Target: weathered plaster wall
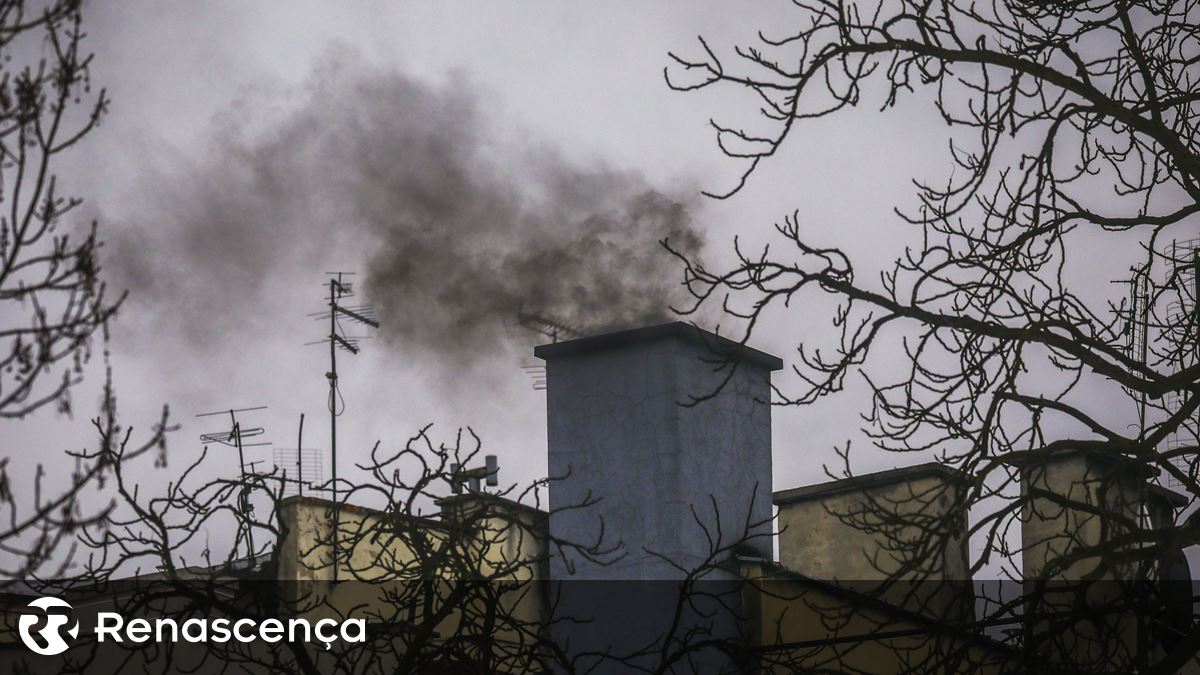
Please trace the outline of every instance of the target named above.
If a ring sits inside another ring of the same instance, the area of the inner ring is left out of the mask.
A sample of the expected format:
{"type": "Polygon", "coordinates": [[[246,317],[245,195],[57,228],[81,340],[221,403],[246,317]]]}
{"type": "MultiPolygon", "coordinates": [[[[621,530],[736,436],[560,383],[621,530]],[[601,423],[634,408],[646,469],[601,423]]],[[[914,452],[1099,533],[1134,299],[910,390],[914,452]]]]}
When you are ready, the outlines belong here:
{"type": "MultiPolygon", "coordinates": [[[[1131,470],[1110,459],[1083,452],[1074,452],[1044,462],[1030,463],[1022,467],[1022,491],[1029,497],[1023,505],[1022,542],[1023,577],[1034,580],[1045,574],[1047,562],[1083,548],[1100,546],[1104,541],[1140,525],[1142,504],[1146,501],[1146,477],[1143,470],[1131,470]]],[[[1096,568],[1097,559],[1085,559],[1051,573],[1054,578],[1076,581],[1096,568]]]]}
{"type": "MultiPolygon", "coordinates": [[[[554,536],[578,542],[592,542],[603,533],[607,543],[622,542],[625,556],[604,566],[575,559],[574,578],[617,579],[676,579],[681,572],[643,550],[649,548],[688,570],[700,564],[711,548],[692,511],[716,538],[719,518],[721,543],[728,544],[744,536],[746,521],[767,521],[771,516],[771,416],[768,366],[744,361],[719,395],[689,408],[680,404],[712,391],[721,379],[703,359],[712,357],[710,349],[682,332],[547,358],[550,532],[554,536]],[[589,508],[565,510],[591,498],[600,500],[589,508]]],[[[571,576],[562,560],[553,560],[551,574],[559,580],[571,576]]],[[[750,542],[764,557],[772,554],[769,537],[750,542]]]]}
{"type": "Polygon", "coordinates": [[[779,511],[779,561],[785,568],[817,579],[856,581],[880,581],[891,578],[910,580],[968,580],[965,538],[958,533],[950,537],[944,549],[933,551],[913,569],[900,573],[904,569],[912,567],[912,550],[900,544],[926,535],[929,524],[946,525],[945,518],[953,506],[958,488],[943,475],[926,473],[906,480],[859,489],[833,491],[794,501],[779,500],[786,492],[778,493],[779,511]]]}

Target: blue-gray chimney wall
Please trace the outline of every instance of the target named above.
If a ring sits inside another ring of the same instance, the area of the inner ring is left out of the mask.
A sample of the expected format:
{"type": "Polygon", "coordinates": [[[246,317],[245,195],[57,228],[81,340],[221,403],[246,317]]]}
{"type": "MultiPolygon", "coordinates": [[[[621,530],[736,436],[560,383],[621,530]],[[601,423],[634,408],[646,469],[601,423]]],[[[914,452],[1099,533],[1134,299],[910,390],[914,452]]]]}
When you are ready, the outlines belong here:
{"type": "Polygon", "coordinates": [[[716,371],[711,359],[737,346],[682,322],[538,347],[537,354],[547,363],[550,533],[557,539],[586,544],[596,542],[603,522],[604,544],[622,543],[622,558],[601,565],[573,555],[571,569],[557,556],[551,562],[552,579],[675,579],[683,575],[674,565],[691,571],[701,565],[713,550],[697,517],[715,538],[719,520],[720,544],[728,545],[758,533],[745,547],[768,559],[771,553],[770,528],[772,486],[770,372],[781,367],[777,358],[743,347],[733,376],[716,397],[690,406],[680,405],[714,390],[729,370],[716,371]],[[573,509],[590,499],[599,500],[592,506],[573,509]],[[747,523],[761,523],[753,532],[746,532],[747,523]]]}

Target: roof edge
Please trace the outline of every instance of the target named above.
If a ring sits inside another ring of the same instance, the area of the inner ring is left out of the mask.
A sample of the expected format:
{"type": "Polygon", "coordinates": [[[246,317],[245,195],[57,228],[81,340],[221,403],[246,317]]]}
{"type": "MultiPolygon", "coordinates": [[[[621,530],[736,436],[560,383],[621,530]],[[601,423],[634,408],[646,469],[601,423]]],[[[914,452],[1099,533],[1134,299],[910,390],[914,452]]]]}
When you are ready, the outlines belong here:
{"type": "Polygon", "coordinates": [[[940,477],[950,482],[966,485],[971,479],[967,474],[947,465],[937,462],[927,463],[864,474],[841,479],[774,492],[772,496],[776,506],[823,498],[844,493],[886,487],[927,477],[940,477]]]}
{"type": "Polygon", "coordinates": [[[465,492],[438,498],[434,500],[435,505],[443,508],[463,503],[478,502],[497,505],[503,508],[541,518],[548,517],[549,513],[531,505],[522,503],[502,496],[483,492],[465,492]]]}
{"type": "Polygon", "coordinates": [[[640,343],[672,338],[676,338],[705,347],[720,357],[730,356],[775,371],[782,369],[783,363],[780,358],[682,321],[666,323],[588,336],[571,340],[535,346],[534,353],[536,357],[547,361],[556,358],[573,356],[621,348],[640,343]]]}
{"type": "Polygon", "coordinates": [[[1190,504],[1190,499],[1186,496],[1168,488],[1154,483],[1148,483],[1147,490],[1149,496],[1161,499],[1172,507],[1176,509],[1184,507],[1190,504]]]}

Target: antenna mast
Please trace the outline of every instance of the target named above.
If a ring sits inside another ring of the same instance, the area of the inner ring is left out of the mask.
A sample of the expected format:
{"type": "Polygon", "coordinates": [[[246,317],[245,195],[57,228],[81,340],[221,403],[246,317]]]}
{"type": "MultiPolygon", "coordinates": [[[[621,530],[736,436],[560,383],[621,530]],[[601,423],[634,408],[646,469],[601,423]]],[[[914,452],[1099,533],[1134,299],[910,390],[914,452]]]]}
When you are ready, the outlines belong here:
{"type": "MultiPolygon", "coordinates": [[[[1144,365],[1148,358],[1148,332],[1150,317],[1150,288],[1148,272],[1131,267],[1132,276],[1130,282],[1131,291],[1130,300],[1130,321],[1128,325],[1127,350],[1130,357],[1144,365]]],[[[1138,398],[1138,432],[1139,438],[1145,433],[1147,400],[1144,393],[1139,393],[1138,398]]]]}
{"type": "MultiPolygon", "coordinates": [[[[1169,303],[1167,310],[1168,321],[1176,327],[1178,339],[1185,345],[1189,339],[1194,340],[1191,355],[1181,350],[1176,365],[1181,371],[1200,360],[1200,341],[1195,338],[1195,331],[1200,331],[1200,237],[1186,240],[1174,240],[1170,246],[1169,262],[1174,268],[1179,285],[1177,299],[1169,303]]],[[[1181,449],[1195,445],[1200,438],[1200,411],[1192,419],[1195,426],[1189,430],[1187,421],[1183,421],[1166,440],[1165,449],[1170,452],[1177,452],[1181,449]]],[[[1194,479],[1200,471],[1196,458],[1182,453],[1171,460],[1175,465],[1194,479]]],[[[1175,390],[1167,393],[1165,407],[1167,413],[1173,415],[1179,413],[1186,401],[1183,391],[1175,390]]],[[[1181,483],[1172,477],[1169,483],[1178,487],[1181,483]]]]}
{"type": "MultiPolygon", "coordinates": [[[[247,480],[248,474],[253,475],[258,461],[247,463],[245,457],[245,448],[272,445],[267,441],[246,443],[244,439],[262,436],[266,431],[261,427],[243,428],[237,418],[237,414],[268,409],[266,405],[245,408],[224,410],[198,414],[197,418],[229,414],[231,428],[227,431],[214,432],[201,434],[200,441],[206,445],[219,444],[235,448],[238,453],[241,488],[238,498],[239,508],[247,519],[253,511],[253,505],[249,502],[250,486],[247,480]]],[[[249,556],[252,560],[255,554],[252,527],[248,526],[246,532],[249,556]]]]}
{"type": "Polygon", "coordinates": [[[338,536],[340,505],[338,501],[337,444],[337,418],[344,410],[344,402],[340,393],[337,370],[337,350],[342,349],[356,356],[359,351],[358,342],[364,338],[345,336],[339,320],[347,320],[377,329],[379,325],[374,316],[374,310],[369,306],[344,306],[342,301],[354,295],[352,283],[344,278],[355,274],[350,272],[328,272],[328,311],[310,315],[319,320],[329,319],[329,332],[327,337],[315,344],[329,342],[330,368],[326,375],[329,385],[328,407],[330,414],[330,441],[333,514],[332,518],[333,570],[333,580],[338,581],[338,536]]]}

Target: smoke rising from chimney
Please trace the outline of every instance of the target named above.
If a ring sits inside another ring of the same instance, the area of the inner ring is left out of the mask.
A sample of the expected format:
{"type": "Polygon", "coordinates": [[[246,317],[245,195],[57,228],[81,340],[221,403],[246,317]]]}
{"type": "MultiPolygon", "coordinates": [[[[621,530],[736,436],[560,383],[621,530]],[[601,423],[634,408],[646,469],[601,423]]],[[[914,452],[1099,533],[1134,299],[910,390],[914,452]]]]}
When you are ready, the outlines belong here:
{"type": "Polygon", "coordinates": [[[385,316],[405,318],[388,326],[394,339],[449,353],[482,348],[520,311],[533,312],[588,333],[670,320],[667,299],[679,273],[655,247],[661,237],[693,250],[699,248],[702,238],[691,229],[686,207],[654,191],[637,192],[634,180],[608,181],[608,177],[577,173],[569,178],[576,186],[595,191],[585,209],[553,203],[530,208],[519,206],[489,214],[463,214],[452,208],[439,217],[396,223],[383,239],[385,247],[370,261],[367,294],[385,316]]]}
{"type": "MultiPolygon", "coordinates": [[[[115,230],[108,261],[118,286],[133,288],[135,301],[188,324],[190,340],[210,343],[253,321],[254,307],[280,278],[319,285],[321,272],[358,259],[361,300],[375,304],[383,326],[378,336],[397,347],[440,358],[470,359],[493,350],[509,335],[518,310],[533,311],[588,332],[670,320],[669,303],[680,298],[682,270],[657,243],[665,238],[681,250],[697,252],[705,242],[690,218],[690,201],[654,190],[639,175],[598,166],[579,168],[559,152],[501,131],[486,106],[460,78],[435,87],[393,71],[375,70],[344,54],[329,58],[312,77],[298,105],[250,131],[231,114],[216,138],[209,159],[158,180],[133,227],[115,230]]],[[[236,113],[238,120],[263,118],[252,103],[236,113]]]]}

